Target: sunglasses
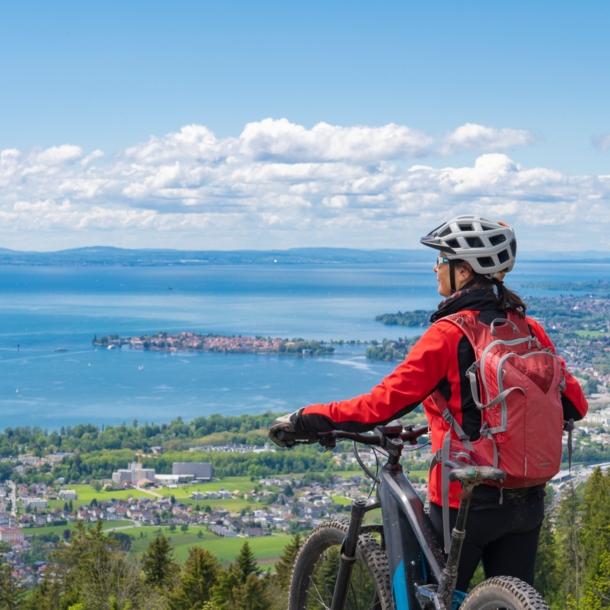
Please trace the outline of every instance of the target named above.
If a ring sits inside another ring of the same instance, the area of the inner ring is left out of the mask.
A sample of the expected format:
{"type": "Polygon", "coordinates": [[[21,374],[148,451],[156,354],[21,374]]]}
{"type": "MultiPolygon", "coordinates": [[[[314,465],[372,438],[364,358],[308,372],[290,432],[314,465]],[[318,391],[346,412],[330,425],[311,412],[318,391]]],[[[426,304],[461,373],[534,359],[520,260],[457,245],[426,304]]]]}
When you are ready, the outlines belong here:
{"type": "Polygon", "coordinates": [[[438,256],[437,259],[437,266],[439,266],[442,264],[444,264],[449,263],[449,259],[446,258],[442,256],[438,256]]]}

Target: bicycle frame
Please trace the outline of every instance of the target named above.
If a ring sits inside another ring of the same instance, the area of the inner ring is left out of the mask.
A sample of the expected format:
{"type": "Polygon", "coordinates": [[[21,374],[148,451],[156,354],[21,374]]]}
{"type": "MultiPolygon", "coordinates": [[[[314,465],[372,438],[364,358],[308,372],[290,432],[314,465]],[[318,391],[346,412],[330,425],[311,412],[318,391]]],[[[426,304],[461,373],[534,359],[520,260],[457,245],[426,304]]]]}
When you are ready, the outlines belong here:
{"type": "Polygon", "coordinates": [[[378,493],[382,510],[382,518],[385,544],[387,551],[391,582],[397,610],[407,610],[420,608],[422,599],[417,587],[433,584],[438,585],[446,565],[444,555],[437,540],[428,516],[425,512],[422,500],[402,471],[401,467],[392,466],[382,468],[379,476],[380,482],[378,493]]]}
{"type": "Polygon", "coordinates": [[[382,447],[387,453],[388,459],[378,475],[373,475],[358,457],[359,465],[378,485],[376,498],[367,501],[357,500],[353,502],[348,531],[341,548],[339,568],[330,610],[344,610],[353,567],[357,559],[358,539],[362,531],[379,531],[378,526],[362,526],[365,513],[380,507],[382,514],[382,534],[387,556],[393,594],[396,610],[450,610],[465,599],[466,594],[455,590],[459,563],[472,491],[481,482],[502,482],[507,474],[495,468],[463,465],[447,460],[443,466],[450,468],[449,480],[462,483],[462,495],[455,525],[452,531],[449,552],[446,560],[420,497],[404,474],[400,461],[405,440],[416,445],[416,438],[428,431],[427,427],[417,429],[413,426],[404,429],[399,421],[375,428],[375,436],[366,436],[355,433],[341,432],[299,435],[295,434],[278,437],[293,444],[298,441],[317,442],[329,449],[334,447],[338,438],[382,447]]]}
{"type": "Polygon", "coordinates": [[[446,561],[421,498],[405,475],[398,461],[391,458],[384,466],[378,476],[379,481],[377,498],[366,501],[355,501],[352,506],[349,529],[341,550],[341,563],[335,586],[331,610],[343,610],[353,565],[356,560],[357,537],[372,526],[361,526],[365,512],[378,508],[382,510],[383,538],[386,549],[396,610],[425,610],[430,607],[439,610],[451,610],[453,600],[461,604],[466,594],[454,592],[455,580],[470,497],[470,490],[466,490],[463,498],[459,517],[453,532],[450,559],[446,561]]]}

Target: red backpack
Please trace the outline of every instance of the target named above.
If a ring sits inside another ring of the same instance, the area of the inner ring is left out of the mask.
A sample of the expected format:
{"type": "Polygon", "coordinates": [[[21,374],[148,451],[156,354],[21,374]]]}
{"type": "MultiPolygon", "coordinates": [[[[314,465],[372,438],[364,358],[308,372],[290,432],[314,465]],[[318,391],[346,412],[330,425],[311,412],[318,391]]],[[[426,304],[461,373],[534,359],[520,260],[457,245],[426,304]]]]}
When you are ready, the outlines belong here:
{"type": "Polygon", "coordinates": [[[547,482],[559,471],[562,455],[563,411],[561,397],[565,382],[561,363],[549,348],[544,348],[532,333],[525,318],[507,311],[507,318],[496,319],[490,325],[482,324],[475,312],[461,312],[443,318],[436,323],[451,323],[458,327],[469,340],[474,350],[476,360],[467,372],[475,405],[481,410],[482,425],[479,439],[471,442],[447,407],[447,402],[438,390],[430,397],[449,426],[441,449],[433,459],[431,467],[440,461],[442,470],[443,516],[446,542],[448,541],[449,493],[448,468],[444,466],[445,460],[462,461],[499,468],[508,474],[502,487],[511,488],[529,487],[547,482]]]}

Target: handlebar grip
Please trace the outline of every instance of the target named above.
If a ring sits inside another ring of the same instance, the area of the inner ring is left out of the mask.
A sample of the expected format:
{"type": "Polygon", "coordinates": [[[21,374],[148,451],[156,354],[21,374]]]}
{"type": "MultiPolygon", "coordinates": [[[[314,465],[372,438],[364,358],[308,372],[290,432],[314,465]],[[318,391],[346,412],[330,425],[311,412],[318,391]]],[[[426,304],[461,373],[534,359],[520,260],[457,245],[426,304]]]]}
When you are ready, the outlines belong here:
{"type": "Polygon", "coordinates": [[[278,439],[285,442],[315,443],[318,441],[318,435],[314,433],[292,433],[282,430],[280,430],[277,434],[278,439]]]}

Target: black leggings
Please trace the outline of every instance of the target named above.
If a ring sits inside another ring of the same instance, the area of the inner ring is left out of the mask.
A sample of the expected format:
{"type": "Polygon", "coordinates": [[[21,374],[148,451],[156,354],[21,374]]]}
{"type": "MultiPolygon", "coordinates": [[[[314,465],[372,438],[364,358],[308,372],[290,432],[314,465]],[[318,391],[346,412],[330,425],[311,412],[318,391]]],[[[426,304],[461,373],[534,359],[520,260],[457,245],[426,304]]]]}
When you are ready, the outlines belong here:
{"type": "MultiPolygon", "coordinates": [[[[465,537],[458,572],[457,590],[465,592],[481,559],[486,578],[503,575],[516,577],[533,586],[534,571],[539,535],[544,516],[544,498],[542,494],[533,494],[523,498],[507,500],[501,505],[487,508],[477,507],[468,514],[465,537]]],[[[430,517],[440,541],[443,537],[442,508],[438,504],[430,503],[430,517]]],[[[454,527],[457,515],[457,509],[450,509],[450,525],[454,527]]]]}

